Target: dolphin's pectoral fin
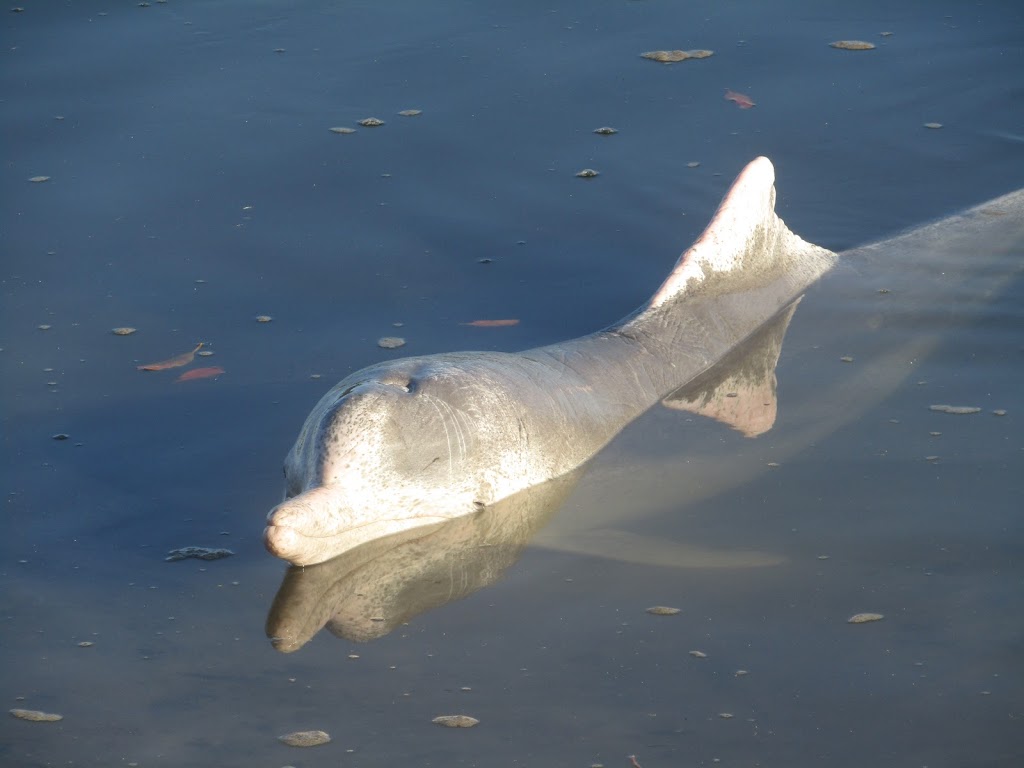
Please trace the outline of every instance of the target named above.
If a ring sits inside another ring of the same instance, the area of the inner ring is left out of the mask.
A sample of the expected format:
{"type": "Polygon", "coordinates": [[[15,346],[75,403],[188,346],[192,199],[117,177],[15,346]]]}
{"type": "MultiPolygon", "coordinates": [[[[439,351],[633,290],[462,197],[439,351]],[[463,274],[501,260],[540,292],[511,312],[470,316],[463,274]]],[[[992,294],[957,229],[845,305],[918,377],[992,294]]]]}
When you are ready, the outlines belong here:
{"type": "Polygon", "coordinates": [[[782,556],[762,552],[735,550],[716,550],[679,542],[612,529],[597,529],[575,533],[571,537],[551,539],[542,535],[533,544],[543,547],[588,556],[604,558],[623,562],[664,567],[705,569],[714,568],[744,568],[774,566],[786,561],[782,556]]]}
{"type": "Polygon", "coordinates": [[[771,429],[775,421],[777,410],[776,379],[775,372],[785,334],[799,299],[789,305],[745,342],[734,349],[720,362],[692,381],[664,398],[661,403],[668,408],[686,411],[711,418],[728,425],[748,437],[756,437],[771,429]]]}

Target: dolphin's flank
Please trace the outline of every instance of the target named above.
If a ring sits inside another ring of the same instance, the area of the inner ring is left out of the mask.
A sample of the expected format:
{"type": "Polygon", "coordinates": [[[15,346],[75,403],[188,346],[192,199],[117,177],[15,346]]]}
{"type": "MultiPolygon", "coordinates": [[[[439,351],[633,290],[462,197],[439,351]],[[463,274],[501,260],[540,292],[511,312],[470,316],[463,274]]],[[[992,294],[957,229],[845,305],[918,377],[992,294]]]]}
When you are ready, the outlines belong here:
{"type": "Polygon", "coordinates": [[[795,236],[775,214],[774,168],[761,156],[743,169],[700,238],[679,259],[670,275],[645,305],[608,328],[580,338],[518,353],[465,352],[406,358],[374,365],[348,376],[326,394],[312,410],[285,462],[286,500],[270,511],[264,537],[268,551],[297,565],[318,563],[378,537],[471,513],[526,488],[560,476],[583,464],[642,412],[713,365],[782,309],[834,264],[836,255],[795,236]]]}

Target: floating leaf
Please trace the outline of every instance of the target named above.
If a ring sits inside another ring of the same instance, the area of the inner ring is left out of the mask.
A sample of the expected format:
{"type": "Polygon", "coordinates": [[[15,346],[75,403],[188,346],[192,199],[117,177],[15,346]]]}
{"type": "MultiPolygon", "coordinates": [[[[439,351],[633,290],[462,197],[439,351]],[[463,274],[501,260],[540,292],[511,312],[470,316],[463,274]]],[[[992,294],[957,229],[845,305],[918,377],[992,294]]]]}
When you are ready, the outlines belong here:
{"type": "Polygon", "coordinates": [[[713,51],[701,49],[689,50],[691,51],[679,50],[663,50],[651,51],[640,54],[641,57],[663,63],[673,63],[691,59],[701,59],[709,57],[713,55],[713,51]]]}
{"type": "Polygon", "coordinates": [[[221,375],[226,372],[222,367],[215,366],[194,369],[183,373],[175,380],[180,382],[209,378],[221,375]]]}
{"type": "Polygon", "coordinates": [[[259,315],[254,318],[259,323],[269,323],[274,319],[268,315],[259,315]]]}
{"type": "Polygon", "coordinates": [[[115,335],[124,336],[131,335],[135,333],[137,329],[130,327],[116,327],[110,330],[115,335]]]}
{"type": "Polygon", "coordinates": [[[18,709],[10,709],[10,714],[15,717],[24,720],[35,722],[54,722],[62,720],[63,716],[59,714],[49,713],[34,710],[18,709]]]}
{"type": "Polygon", "coordinates": [[[451,728],[467,728],[472,727],[478,724],[479,720],[467,715],[446,715],[433,718],[432,722],[436,724],[451,728]]]}
{"type": "Polygon", "coordinates": [[[831,47],[844,50],[870,50],[875,49],[875,45],[866,41],[854,40],[841,40],[830,43],[831,47]]]}
{"type": "Polygon", "coordinates": [[[864,623],[868,623],[882,620],[885,616],[883,614],[867,612],[869,613],[859,613],[852,616],[847,620],[847,623],[855,624],[864,623]]]}
{"type": "Polygon", "coordinates": [[[748,109],[754,107],[755,104],[750,97],[744,94],[727,89],[724,96],[725,99],[734,102],[740,109],[748,109]]]}
{"type": "Polygon", "coordinates": [[[494,320],[476,320],[461,324],[464,325],[478,327],[504,327],[517,325],[520,321],[517,319],[496,319],[494,320]]]}
{"type": "Polygon", "coordinates": [[[366,127],[377,127],[382,126],[386,123],[384,121],[374,117],[370,117],[357,121],[359,125],[366,127]]]}
{"type": "Polygon", "coordinates": [[[331,738],[328,733],[320,730],[314,730],[312,731],[303,731],[286,734],[278,737],[279,741],[289,746],[298,747],[313,747],[331,742],[331,738]]]}
{"type": "Polygon", "coordinates": [[[378,346],[385,349],[395,349],[404,346],[406,342],[402,337],[382,337],[377,342],[378,346]]]}
{"type": "Polygon", "coordinates": [[[197,546],[189,546],[181,548],[170,550],[165,558],[165,562],[173,562],[192,558],[207,561],[211,561],[231,556],[235,553],[228,549],[203,547],[197,546]]]}
{"type": "Polygon", "coordinates": [[[163,361],[138,366],[136,369],[146,371],[156,371],[179,367],[186,365],[192,362],[197,351],[202,348],[203,344],[202,342],[191,351],[163,361]]]}
{"type": "Polygon", "coordinates": [[[980,407],[966,406],[956,406],[941,404],[929,405],[929,408],[932,411],[950,414],[963,415],[979,413],[981,409],[980,407]]]}
{"type": "Polygon", "coordinates": [[[664,616],[678,615],[682,611],[678,608],[657,605],[647,608],[646,612],[653,615],[664,616]]]}

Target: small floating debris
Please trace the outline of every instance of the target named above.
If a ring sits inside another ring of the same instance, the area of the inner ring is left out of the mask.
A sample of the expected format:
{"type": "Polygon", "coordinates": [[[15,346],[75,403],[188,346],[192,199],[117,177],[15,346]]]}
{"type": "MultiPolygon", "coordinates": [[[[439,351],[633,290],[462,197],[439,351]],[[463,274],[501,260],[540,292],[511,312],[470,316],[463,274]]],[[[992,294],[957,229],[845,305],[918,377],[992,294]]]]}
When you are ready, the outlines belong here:
{"type": "Polygon", "coordinates": [[[699,650],[692,650],[688,653],[695,658],[707,658],[707,654],[699,650]]]}
{"type": "Polygon", "coordinates": [[[847,363],[852,363],[855,359],[851,356],[842,356],[841,358],[840,356],[840,361],[847,363]]]}
{"type": "Polygon", "coordinates": [[[935,437],[941,436],[942,433],[938,431],[930,431],[929,434],[930,436],[935,437]]]}
{"type": "Polygon", "coordinates": [[[159,371],[187,365],[193,361],[195,355],[202,347],[204,343],[199,343],[194,349],[163,361],[137,366],[137,370],[144,371],[159,371]]]}
{"type": "Polygon", "coordinates": [[[731,713],[727,712],[722,712],[718,714],[718,717],[722,719],[731,719],[735,716],[731,713]]]}
{"type": "Polygon", "coordinates": [[[996,416],[1004,416],[1007,414],[1007,410],[1003,409],[997,409],[992,411],[992,414],[996,416]]]}
{"type": "Polygon", "coordinates": [[[583,178],[593,178],[599,176],[599,172],[593,169],[585,168],[580,171],[576,173],[576,177],[583,178]]]}
{"type": "Polygon", "coordinates": [[[273,49],[274,54],[275,53],[282,54],[282,53],[286,52],[286,49],[282,47],[278,47],[273,49]]]}
{"type": "Polygon", "coordinates": [[[81,648],[86,648],[94,646],[95,643],[92,641],[82,641],[77,643],[77,646],[81,648]]]}
{"type": "Polygon", "coordinates": [[[691,169],[699,167],[702,164],[698,161],[692,161],[686,163],[686,167],[691,169]]]}
{"type": "Polygon", "coordinates": [[[646,52],[639,55],[643,58],[668,64],[682,61],[690,59],[700,59],[707,58],[713,55],[713,51],[704,49],[686,50],[659,50],[646,52]]]}
{"type": "Polygon", "coordinates": [[[19,719],[35,722],[55,722],[63,719],[63,715],[34,710],[20,709],[17,708],[9,710],[11,715],[19,719]]]}
{"type": "Polygon", "coordinates": [[[593,133],[600,135],[613,135],[619,132],[617,129],[608,126],[605,126],[594,129],[593,133]]]}
{"type": "Polygon", "coordinates": [[[215,377],[223,374],[226,372],[224,368],[217,366],[212,366],[193,369],[185,372],[177,377],[176,382],[182,382],[215,377]]]}
{"type": "Polygon", "coordinates": [[[357,121],[360,126],[367,127],[376,127],[383,126],[386,122],[374,117],[369,117],[357,121]]]}
{"type": "Polygon", "coordinates": [[[982,410],[980,407],[968,406],[955,406],[943,404],[929,405],[929,410],[948,414],[965,415],[978,413],[982,410]]]}
{"type": "Polygon", "coordinates": [[[336,126],[334,127],[330,127],[329,131],[336,134],[352,134],[357,131],[353,128],[341,126],[336,126]]]}
{"type": "Polygon", "coordinates": [[[777,462],[772,461],[774,462],[769,462],[765,465],[771,468],[777,468],[781,465],[777,462]]]}
{"type": "Polygon", "coordinates": [[[745,669],[738,669],[734,672],[734,676],[739,677],[745,676],[749,674],[749,671],[745,669]]]}
{"type": "Polygon", "coordinates": [[[748,95],[727,89],[723,99],[734,102],[740,109],[748,109],[754,107],[756,104],[748,95]]]}
{"type": "Polygon", "coordinates": [[[268,315],[259,315],[255,317],[256,322],[261,323],[269,323],[274,319],[268,315]]]}
{"type": "Polygon", "coordinates": [[[40,330],[45,331],[52,329],[52,325],[48,324],[41,324],[36,327],[40,330]]]}
{"type": "Polygon", "coordinates": [[[398,115],[408,117],[418,116],[422,114],[422,110],[418,109],[406,109],[398,112],[398,115]]]}
{"type": "Polygon", "coordinates": [[[477,327],[506,327],[518,325],[520,321],[517,319],[481,319],[463,323],[461,325],[477,327]]]}
{"type": "Polygon", "coordinates": [[[324,731],[320,730],[294,732],[280,736],[277,739],[288,746],[297,747],[313,747],[325,744],[331,741],[330,735],[324,731]]]}
{"type": "Polygon", "coordinates": [[[406,342],[404,338],[398,337],[383,337],[378,340],[377,345],[382,348],[387,349],[395,349],[404,346],[406,342]]]}
{"type": "Polygon", "coordinates": [[[844,50],[870,50],[875,49],[876,46],[872,43],[858,40],[840,40],[829,44],[831,47],[844,50]]]}
{"type": "Polygon", "coordinates": [[[934,122],[928,122],[923,124],[924,127],[930,129],[940,129],[944,126],[942,123],[934,122]]]}
{"type": "Polygon", "coordinates": [[[451,728],[469,728],[478,724],[480,720],[467,715],[445,715],[433,718],[432,723],[451,728]]]}
{"type": "Polygon", "coordinates": [[[69,435],[65,433],[59,433],[52,435],[52,440],[63,441],[69,439],[69,435]]]}
{"type": "Polygon", "coordinates": [[[201,357],[207,357],[211,356],[215,353],[214,352],[209,350],[202,350],[196,353],[196,354],[201,357]]]}
{"type": "Polygon", "coordinates": [[[852,616],[847,620],[847,623],[854,624],[867,623],[879,621],[883,619],[885,615],[878,613],[874,613],[867,612],[863,613],[859,613],[852,616]]]}
{"type": "Polygon", "coordinates": [[[890,31],[883,31],[878,34],[882,37],[889,37],[893,35],[894,33],[890,31]]]}
{"type": "Polygon", "coordinates": [[[658,605],[647,608],[646,612],[653,615],[666,616],[676,615],[680,613],[682,609],[671,607],[658,605]]]}
{"type": "Polygon", "coordinates": [[[136,333],[137,329],[133,327],[116,327],[111,329],[111,333],[115,335],[122,336],[127,336],[136,333]]]}
{"type": "Polygon", "coordinates": [[[41,175],[29,177],[28,181],[34,183],[42,183],[47,181],[51,179],[51,176],[41,175]]]}
{"type": "Polygon", "coordinates": [[[228,549],[192,546],[170,550],[165,558],[166,562],[178,561],[193,558],[208,561],[220,559],[234,555],[234,552],[228,549]]]}

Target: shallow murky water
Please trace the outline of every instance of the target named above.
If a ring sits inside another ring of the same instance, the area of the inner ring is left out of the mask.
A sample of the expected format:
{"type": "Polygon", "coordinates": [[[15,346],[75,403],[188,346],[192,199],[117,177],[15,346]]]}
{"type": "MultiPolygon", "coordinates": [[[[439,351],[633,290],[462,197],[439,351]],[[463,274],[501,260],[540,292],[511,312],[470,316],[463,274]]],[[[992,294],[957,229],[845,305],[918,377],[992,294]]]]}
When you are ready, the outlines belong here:
{"type": "Polygon", "coordinates": [[[853,257],[809,292],[792,316],[778,366],[778,409],[773,428],[755,439],[687,411],[658,407],[636,421],[583,471],[539,501],[538,533],[487,558],[437,557],[444,530],[340,574],[314,569],[281,587],[286,567],[262,551],[262,517],[281,496],[280,462],[315,399],[349,371],[394,356],[470,348],[514,350],[580,335],[612,322],[646,299],[705,223],[736,172],[759,153],[776,163],[779,213],[797,233],[839,252],[1019,189],[1024,178],[1022,13],[1007,3],[873,3],[823,9],[818,3],[368,3],[170,2],[31,3],[2,17],[2,420],[7,530],[2,542],[2,691],[8,707],[63,714],[58,723],[0,719],[0,761],[13,765],[629,765],[786,765],[1018,766],[1024,754],[1021,386],[1024,240],[1008,221],[992,236],[883,264],[853,257]],[[164,562],[166,551],[191,544],[235,551],[223,560],[164,562]],[[639,57],[654,49],[713,49],[713,57],[665,65],[639,57]],[[306,751],[280,744],[278,735],[321,728],[334,740],[306,751]],[[186,352],[205,343],[191,367],[143,373],[135,367],[186,352]],[[431,719],[456,713],[480,719],[475,728],[442,729],[431,719]],[[266,639],[267,616],[294,640],[283,654],[266,639]],[[223,375],[178,382],[179,372],[215,365],[223,375]],[[830,41],[870,40],[873,51],[836,51],[830,41]],[[974,415],[938,414],[932,404],[981,407],[974,415]],[[473,327],[468,321],[515,317],[517,326],[473,327]],[[722,98],[726,88],[751,97],[750,110],[722,98]],[[376,346],[385,335],[407,339],[400,351],[376,346]],[[859,612],[883,613],[880,622],[847,624],[859,612]],[[403,622],[367,614],[386,603],[403,622]],[[682,609],[673,616],[647,614],[656,604],[682,609]]]}

